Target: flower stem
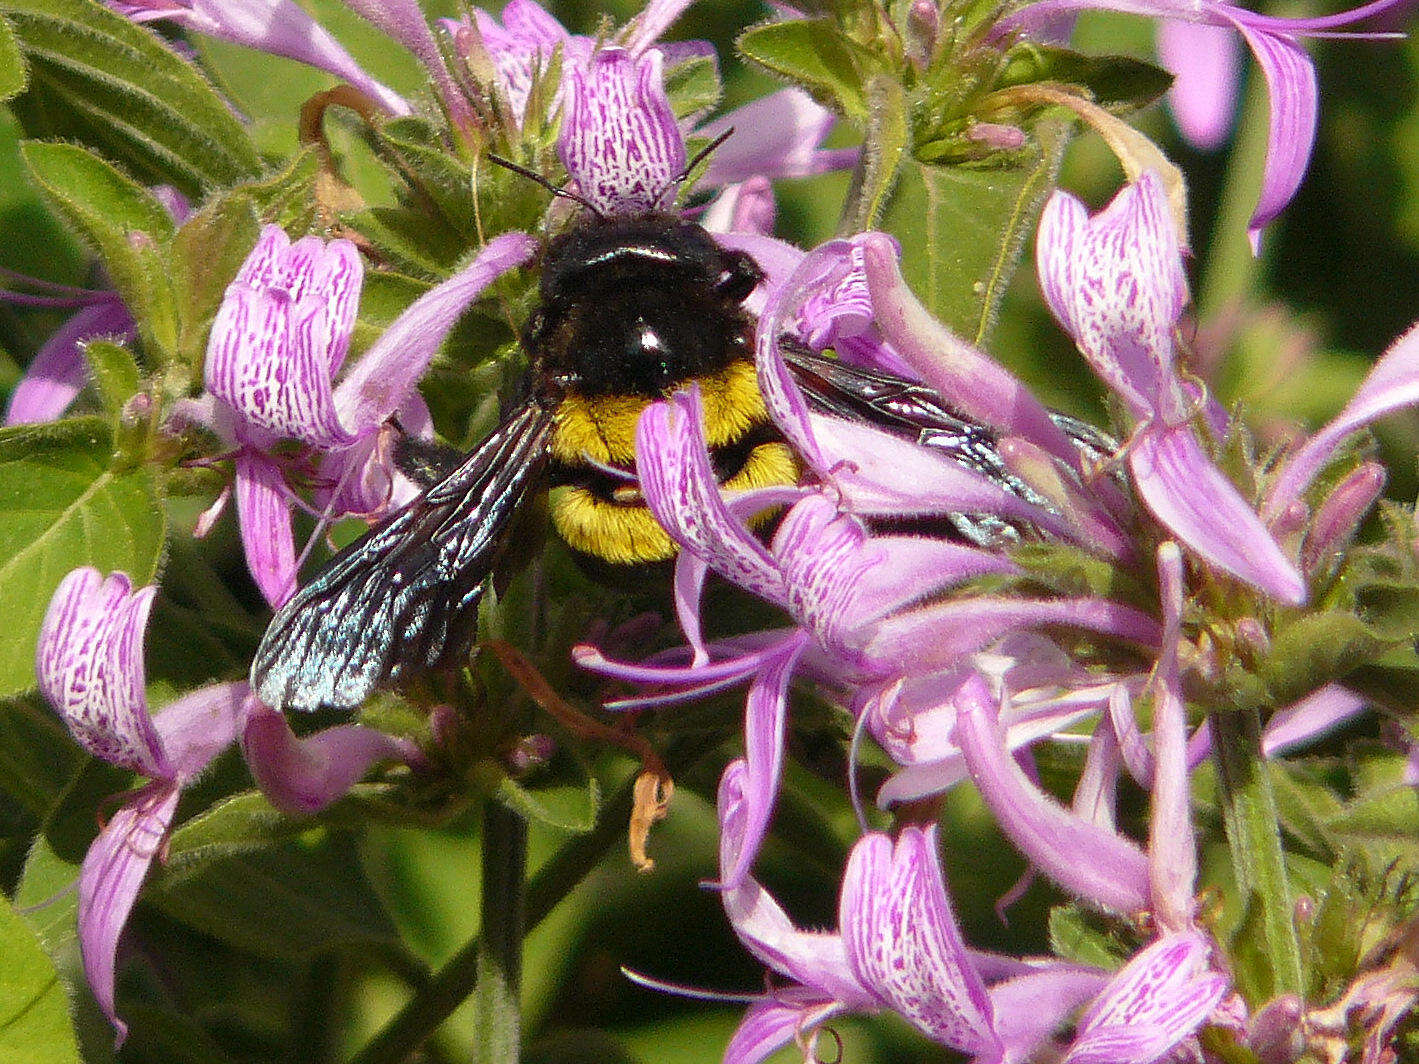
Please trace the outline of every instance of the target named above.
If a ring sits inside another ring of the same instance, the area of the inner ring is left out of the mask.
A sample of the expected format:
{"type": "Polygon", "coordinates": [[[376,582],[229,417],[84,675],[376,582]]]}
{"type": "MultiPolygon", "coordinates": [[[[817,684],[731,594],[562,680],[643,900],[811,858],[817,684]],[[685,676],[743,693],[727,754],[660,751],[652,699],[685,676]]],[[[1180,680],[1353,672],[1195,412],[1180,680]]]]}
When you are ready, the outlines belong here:
{"type": "Polygon", "coordinates": [[[482,842],[482,885],[480,943],[477,953],[474,999],[476,1010],[473,1060],[478,1064],[517,1064],[520,1057],[521,1027],[520,1000],[527,857],[527,823],[523,817],[493,799],[485,805],[482,842]]]}
{"type": "Polygon", "coordinates": [[[1268,151],[1268,101],[1263,78],[1252,78],[1241,103],[1242,114],[1235,126],[1235,140],[1228,158],[1218,207],[1198,288],[1196,302],[1199,318],[1206,320],[1253,294],[1260,271],[1258,257],[1254,256],[1246,235],[1247,224],[1257,201],[1268,151]]]}
{"type": "Polygon", "coordinates": [[[1246,904],[1257,908],[1274,985],[1264,990],[1266,996],[1303,993],[1301,952],[1294,921],[1294,901],[1285,867],[1277,809],[1268,765],[1260,753],[1260,717],[1256,709],[1211,714],[1210,721],[1215,740],[1214,755],[1218,770],[1222,813],[1237,887],[1246,904]]]}

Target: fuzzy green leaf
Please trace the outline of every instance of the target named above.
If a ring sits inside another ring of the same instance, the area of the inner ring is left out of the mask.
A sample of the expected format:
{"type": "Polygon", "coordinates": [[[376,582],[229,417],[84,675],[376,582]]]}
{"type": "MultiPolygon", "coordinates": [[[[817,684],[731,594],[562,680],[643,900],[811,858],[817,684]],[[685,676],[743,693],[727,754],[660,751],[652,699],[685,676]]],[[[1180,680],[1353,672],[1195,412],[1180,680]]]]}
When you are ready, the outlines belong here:
{"type": "Polygon", "coordinates": [[[1172,84],[1173,78],[1168,72],[1152,64],[1121,55],[1087,56],[1070,50],[1027,42],[1013,48],[1000,80],[1000,87],[1046,81],[1085,88],[1096,103],[1109,109],[1130,111],[1144,107],[1160,98],[1172,84]]]}
{"type": "Polygon", "coordinates": [[[96,388],[105,410],[115,422],[126,403],[136,394],[141,385],[141,373],[132,353],[126,348],[111,341],[93,340],[84,345],[85,355],[90,367],[96,388]]]}
{"type": "Polygon", "coordinates": [[[862,75],[854,61],[854,48],[829,19],[815,18],[773,22],[753,27],[740,36],[737,45],[743,55],[774,73],[801,85],[821,103],[853,119],[864,120],[868,117],[868,97],[862,75]]]}
{"type": "Polygon", "coordinates": [[[0,952],[6,960],[0,967],[0,1060],[41,1064],[78,1064],[79,1056],[65,990],[52,963],[41,947],[34,933],[16,913],[7,900],[0,896],[0,952]]]}
{"type": "Polygon", "coordinates": [[[1026,241],[1053,186],[1068,135],[1060,124],[1044,122],[1035,129],[1032,144],[1011,164],[991,166],[936,166],[910,160],[902,169],[895,194],[882,226],[902,244],[902,270],[915,293],[938,318],[970,342],[982,343],[993,324],[1008,284],[1024,254],[1026,241]]]}
{"type": "Polygon", "coordinates": [[[180,325],[177,349],[180,358],[197,376],[204,362],[207,336],[226,289],[257,242],[260,230],[252,201],[245,193],[235,192],[215,199],[185,223],[175,237],[172,247],[173,278],[180,325]]]}
{"type": "Polygon", "coordinates": [[[28,82],[28,71],[13,29],[5,19],[0,18],[0,100],[8,100],[24,90],[28,82]]]}
{"type": "Polygon", "coordinates": [[[67,781],[71,779],[83,759],[80,749],[75,745],[57,716],[40,697],[30,697],[0,701],[0,791],[11,801],[37,819],[43,819],[59,799],[67,781]]]}
{"type": "Polygon", "coordinates": [[[164,540],[163,512],[153,472],[146,469],[116,472],[110,468],[111,442],[106,424],[95,418],[0,429],[0,581],[6,589],[7,619],[0,636],[0,697],[18,693],[33,687],[35,644],[43,614],[60,579],[75,567],[92,564],[105,572],[124,570],[138,586],[153,580],[164,540]]]}
{"type": "Polygon", "coordinates": [[[118,172],[113,166],[79,146],[32,141],[22,144],[22,156],[35,179],[62,216],[71,223],[98,254],[138,324],[143,339],[161,352],[170,352],[176,343],[177,323],[164,246],[173,236],[173,222],[161,204],[143,188],[118,172]]]}
{"type": "Polygon", "coordinates": [[[8,17],[30,66],[31,90],[13,104],[30,135],[69,139],[92,147],[123,163],[145,184],[171,183],[188,195],[256,175],[261,169],[260,159],[241,122],[197,71],[150,31],[90,0],[0,0],[0,12],[8,17]]]}

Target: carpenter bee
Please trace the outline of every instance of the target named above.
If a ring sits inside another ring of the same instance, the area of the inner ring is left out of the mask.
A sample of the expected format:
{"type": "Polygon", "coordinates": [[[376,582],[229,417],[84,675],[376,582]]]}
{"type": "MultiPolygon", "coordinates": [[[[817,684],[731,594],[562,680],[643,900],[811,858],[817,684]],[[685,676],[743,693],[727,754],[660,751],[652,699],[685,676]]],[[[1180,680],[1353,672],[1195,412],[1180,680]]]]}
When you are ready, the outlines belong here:
{"type": "MultiPolygon", "coordinates": [[[[574,551],[619,568],[672,558],[677,547],[646,508],[633,480],[636,421],[649,404],[693,383],[700,388],[707,439],[720,481],[730,491],[796,482],[801,471],[794,452],[773,427],[756,381],[753,320],[742,304],[763,276],[748,254],[723,248],[698,224],[670,211],[605,216],[585,203],[568,229],[548,242],[542,257],[538,306],[521,332],[530,367],[522,396],[495,431],[430,484],[422,495],[337,554],[277,612],[253,660],[252,687],[264,702],[281,709],[355,708],[378,687],[456,659],[469,647],[484,586],[498,564],[518,512],[548,490],[550,523],[574,551]]],[[[858,368],[787,342],[783,354],[813,407],[823,412],[864,421],[928,444],[1034,502],[1044,502],[1003,466],[990,431],[955,414],[943,398],[922,385],[858,368]]],[[[991,516],[961,514],[944,517],[946,533],[986,545],[1027,533],[991,516]]],[[[546,185],[536,174],[505,164],[546,185]]]]}

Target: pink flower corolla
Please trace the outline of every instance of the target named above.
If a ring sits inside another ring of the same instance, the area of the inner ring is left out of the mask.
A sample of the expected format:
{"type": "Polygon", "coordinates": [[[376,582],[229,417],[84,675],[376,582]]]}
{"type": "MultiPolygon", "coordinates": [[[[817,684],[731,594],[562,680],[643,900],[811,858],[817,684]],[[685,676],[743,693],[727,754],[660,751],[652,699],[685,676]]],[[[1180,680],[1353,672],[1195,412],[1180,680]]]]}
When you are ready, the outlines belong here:
{"type": "Polygon", "coordinates": [[[1121,191],[1109,206],[1091,218],[1078,199],[1056,191],[1042,214],[1037,244],[1037,265],[1041,287],[1052,312],[1073,338],[1093,370],[1119,398],[1138,424],[1126,452],[1133,488],[1152,513],[1182,545],[1207,562],[1283,602],[1297,605],[1306,598],[1305,578],[1282,551],[1253,508],[1208,456],[1199,435],[1197,402],[1176,371],[1175,331],[1187,297],[1178,233],[1160,180],[1150,171],[1121,191]]]}
{"type": "MultiPolygon", "coordinates": [[[[750,679],[745,728],[750,800],[742,865],[732,871],[731,883],[745,872],[768,824],[781,768],[789,680],[802,661],[808,672],[838,691],[949,671],[964,659],[1018,629],[1050,625],[1074,626],[1145,644],[1157,640],[1157,625],[1129,607],[1093,598],[1037,599],[986,594],[938,596],[976,577],[1018,571],[1003,554],[938,538],[900,535],[871,535],[857,514],[843,511],[837,492],[789,488],[766,489],[723,500],[703,436],[697,395],[690,393],[651,407],[642,417],[637,436],[637,468],[647,505],[681,548],[674,581],[677,609],[694,659],[687,668],[611,664],[587,646],[576,651],[580,663],[633,683],[666,683],[692,693],[750,679]],[[793,627],[743,638],[749,649],[713,662],[698,628],[699,597],[709,571],[783,608],[795,622],[793,627]],[[748,520],[766,506],[794,502],[767,548],[751,531],[748,520]]],[[[929,448],[837,419],[812,422],[819,438],[851,447],[859,462],[851,478],[856,499],[875,501],[874,513],[949,511],[998,513],[1045,522],[1051,515],[929,448]]]]}
{"type": "Polygon", "coordinates": [[[1160,19],[1160,49],[1165,65],[1179,76],[1174,95],[1183,129],[1209,144],[1216,142],[1229,123],[1236,82],[1235,38],[1240,35],[1262,68],[1267,85],[1270,114],[1267,158],[1258,201],[1248,225],[1248,235],[1256,251],[1262,230],[1275,219],[1295,195],[1308,165],[1316,134],[1318,91],[1315,67],[1300,41],[1306,37],[1351,36],[1389,36],[1393,34],[1337,33],[1338,29],[1391,9],[1405,0],[1377,0],[1337,14],[1308,18],[1283,18],[1259,14],[1220,0],[1035,0],[1009,15],[1002,27],[1029,30],[1057,22],[1061,15],[1094,8],[1160,19]]]}
{"type": "Polygon", "coordinates": [[[536,243],[523,233],[507,233],[489,242],[469,265],[416,300],[337,383],[333,380],[349,348],[363,277],[363,265],[352,243],[306,237],[292,244],[280,227],[268,225],[227,291],[211,331],[205,369],[206,396],[178,408],[179,417],[206,425],[235,449],[235,491],[243,545],[249,569],[268,602],[277,607],[294,591],[296,562],[291,523],[292,491],[287,478],[305,461],[321,458],[321,476],[328,486],[327,509],[332,513],[371,513],[412,496],[412,487],[396,481],[378,434],[392,414],[412,433],[428,432],[428,414],[415,386],[459,315],[498,276],[531,258],[536,243]],[[307,450],[293,459],[278,449],[283,440],[298,440],[307,450]]]}
{"type": "MultiPolygon", "coordinates": [[[[973,951],[965,944],[948,897],[934,828],[906,827],[896,840],[876,832],[865,834],[852,848],[842,882],[837,933],[798,930],[772,896],[750,875],[723,891],[723,902],[734,931],[752,955],[788,984],[768,990],[752,1004],[724,1053],[725,1064],[755,1064],[795,1040],[811,1051],[814,1032],[838,1014],[892,1010],[930,1039],[985,1063],[1057,1058],[1063,1048],[1052,1037],[1070,1015],[1088,1001],[1074,1039],[1063,1058],[1075,1063],[1106,1060],[1114,1064],[1153,1064],[1193,1035],[1225,995],[1228,981],[1208,968],[1208,940],[1196,933],[1170,934],[1139,953],[1114,976],[1086,967],[1045,959],[1015,959],[973,951]]],[[[740,863],[747,830],[747,767],[741,760],[726,768],[719,790],[722,875],[740,863]]]]}
{"type": "Polygon", "coordinates": [[[412,109],[402,97],[368,75],[341,45],[294,0],[106,0],[109,7],[136,22],[167,21],[191,31],[305,63],[343,79],[395,115],[408,115],[412,109]]]}
{"type": "Polygon", "coordinates": [[[280,731],[267,719],[274,714],[255,699],[244,681],[211,685],[192,692],[150,716],[145,694],[144,646],[147,621],[158,588],[151,586],[134,591],[128,576],[117,572],[105,579],[96,569],[78,568],[67,575],[54,594],[42,625],[36,652],[36,669],[40,690],[62,718],[75,740],[90,754],[146,778],[108,821],[84,857],[79,877],[78,928],[84,971],[95,998],[122,1041],[128,1030],[115,1011],[115,972],[119,938],[152,862],[164,846],[181,794],[220,753],[244,736],[254,772],[278,806],[295,812],[315,812],[341,795],[378,760],[417,760],[418,752],[412,744],[357,725],[341,726],[304,740],[295,739],[280,717],[280,731]]]}

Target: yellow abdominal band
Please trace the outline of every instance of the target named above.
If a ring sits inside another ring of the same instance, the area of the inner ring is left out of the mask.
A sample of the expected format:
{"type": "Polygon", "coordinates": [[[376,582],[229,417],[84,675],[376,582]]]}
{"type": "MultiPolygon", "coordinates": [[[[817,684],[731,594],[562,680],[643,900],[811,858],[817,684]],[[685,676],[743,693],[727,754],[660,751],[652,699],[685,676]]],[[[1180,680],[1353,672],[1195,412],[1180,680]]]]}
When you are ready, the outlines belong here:
{"type": "MultiPolygon", "coordinates": [[[[550,494],[550,512],[554,528],[573,549],[618,565],[657,562],[671,559],[678,549],[645,506],[639,492],[631,485],[605,493],[575,484],[555,487],[550,494]]],[[[635,427],[648,401],[642,397],[626,396],[596,397],[570,396],[559,406],[552,444],[553,458],[570,468],[586,467],[587,459],[633,469],[635,427]]],[[[753,428],[769,420],[758,387],[752,363],[742,361],[711,377],[698,378],[707,437],[711,449],[721,449],[742,439],[753,428]]],[[[749,451],[741,467],[722,484],[728,492],[797,482],[798,466],[792,450],[784,443],[775,441],[759,444],[749,451]]],[[[755,522],[768,518],[769,511],[756,517],[755,522]]]]}

